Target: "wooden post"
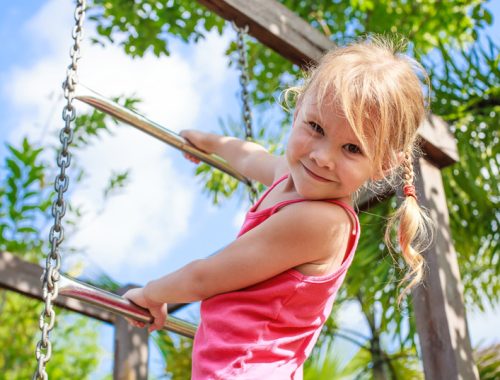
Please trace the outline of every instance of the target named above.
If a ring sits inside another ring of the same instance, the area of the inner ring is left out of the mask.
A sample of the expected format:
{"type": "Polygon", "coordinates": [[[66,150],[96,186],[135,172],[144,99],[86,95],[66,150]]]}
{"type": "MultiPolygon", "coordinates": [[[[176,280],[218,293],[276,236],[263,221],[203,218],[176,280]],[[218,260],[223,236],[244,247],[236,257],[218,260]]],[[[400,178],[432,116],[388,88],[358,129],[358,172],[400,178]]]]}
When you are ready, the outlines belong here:
{"type": "Polygon", "coordinates": [[[420,203],[428,209],[436,227],[433,245],[424,253],[427,264],[424,283],[413,291],[413,303],[415,312],[417,329],[422,353],[425,376],[426,380],[475,380],[479,378],[474,362],[467,324],[462,286],[456,254],[451,240],[448,211],[440,169],[425,159],[420,159],[415,165],[416,185],[420,203]]]}
{"type": "MultiPolygon", "coordinates": [[[[131,326],[122,316],[117,316],[115,324],[114,355],[113,380],[148,380],[148,360],[149,356],[148,341],[149,335],[147,329],[141,329],[131,326]]],[[[137,287],[130,285],[119,290],[118,292],[121,296],[129,289],[137,287]]]]}

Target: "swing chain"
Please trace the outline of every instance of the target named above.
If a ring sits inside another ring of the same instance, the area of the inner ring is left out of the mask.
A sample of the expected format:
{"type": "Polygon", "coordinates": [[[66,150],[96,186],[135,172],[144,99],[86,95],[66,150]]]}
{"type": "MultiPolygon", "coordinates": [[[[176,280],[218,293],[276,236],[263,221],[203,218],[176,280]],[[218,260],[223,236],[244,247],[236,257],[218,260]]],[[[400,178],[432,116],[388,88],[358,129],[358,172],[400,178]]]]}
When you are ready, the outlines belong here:
{"type": "MultiPolygon", "coordinates": [[[[249,85],[248,64],[246,47],[245,42],[245,36],[248,32],[249,29],[247,24],[244,28],[240,28],[233,22],[233,27],[237,33],[237,45],[239,56],[238,62],[240,71],[240,77],[239,81],[241,88],[241,97],[243,105],[243,119],[245,130],[245,140],[253,140],[252,119],[248,87],[249,85]]],[[[258,193],[253,183],[249,182],[247,185],[249,193],[249,197],[251,204],[256,201],[258,193]]]]}
{"type": "Polygon", "coordinates": [[[47,362],[51,359],[52,351],[52,346],[49,335],[55,324],[55,312],[53,308],[53,301],[57,298],[58,290],[59,270],[61,266],[61,259],[59,247],[64,238],[64,231],[61,222],[66,212],[66,203],[64,199],[64,194],[68,188],[69,180],[66,170],[71,164],[71,155],[69,151],[69,146],[73,139],[72,123],[76,117],[76,110],[72,103],[77,82],[77,69],[80,56],[80,47],[83,37],[83,23],[85,16],[86,0],[78,0],[74,14],[75,24],[72,33],[74,43],[70,51],[71,63],[68,67],[63,87],[64,95],[66,102],[62,114],[64,125],[60,132],[59,136],[62,146],[57,157],[57,165],[60,170],[55,179],[54,186],[57,196],[52,205],[52,215],[54,219],[54,223],[49,232],[50,252],[47,256],[45,268],[42,277],[43,284],[42,291],[42,296],[45,302],[44,309],[40,314],[39,325],[41,332],[41,337],[36,346],[36,358],[38,362],[37,369],[33,376],[33,380],[48,379],[48,375],[45,368],[47,362]]]}
{"type": "Polygon", "coordinates": [[[248,140],[253,139],[252,122],[252,117],[250,107],[249,91],[248,90],[249,83],[248,66],[247,53],[244,39],[249,29],[247,24],[244,28],[239,28],[233,21],[233,26],[237,33],[237,45],[239,56],[238,61],[240,72],[240,77],[239,81],[241,86],[241,97],[243,105],[243,118],[245,129],[245,138],[248,140]]]}

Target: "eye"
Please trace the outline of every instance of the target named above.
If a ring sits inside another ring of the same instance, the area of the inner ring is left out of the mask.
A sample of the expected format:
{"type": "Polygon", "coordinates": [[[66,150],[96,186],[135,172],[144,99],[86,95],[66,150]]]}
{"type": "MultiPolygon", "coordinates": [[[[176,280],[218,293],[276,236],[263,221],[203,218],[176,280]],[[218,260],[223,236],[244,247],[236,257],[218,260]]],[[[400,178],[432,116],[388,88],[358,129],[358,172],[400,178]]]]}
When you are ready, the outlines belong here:
{"type": "Polygon", "coordinates": [[[361,154],[362,152],[361,150],[357,145],[353,144],[346,144],[345,146],[344,144],[344,149],[348,151],[349,153],[356,154],[361,154]]]}
{"type": "Polygon", "coordinates": [[[316,123],[314,122],[309,122],[309,125],[310,127],[314,132],[324,136],[324,132],[323,128],[316,123]]]}

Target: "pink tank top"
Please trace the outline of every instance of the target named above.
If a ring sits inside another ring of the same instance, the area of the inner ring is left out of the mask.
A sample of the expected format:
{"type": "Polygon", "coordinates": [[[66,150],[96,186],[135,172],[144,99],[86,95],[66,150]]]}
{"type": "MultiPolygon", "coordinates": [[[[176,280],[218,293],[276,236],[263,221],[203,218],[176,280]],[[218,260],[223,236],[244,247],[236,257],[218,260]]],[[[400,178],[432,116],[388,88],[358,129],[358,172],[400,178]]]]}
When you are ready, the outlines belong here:
{"type": "MultiPolygon", "coordinates": [[[[323,276],[307,276],[294,269],[290,269],[274,277],[241,290],[220,294],[201,302],[201,321],[195,337],[192,358],[192,380],[231,379],[258,380],[302,380],[302,365],[311,352],[323,325],[329,316],[338,290],[352,261],[359,237],[359,221],[353,209],[347,204],[334,200],[323,200],[340,206],[353,216],[354,230],[340,268],[331,274],[323,276]]],[[[287,174],[274,183],[248,212],[238,237],[264,221],[286,205],[303,201],[306,199],[286,200],[264,210],[255,211],[262,201],[273,188],[287,177],[287,174]]]]}

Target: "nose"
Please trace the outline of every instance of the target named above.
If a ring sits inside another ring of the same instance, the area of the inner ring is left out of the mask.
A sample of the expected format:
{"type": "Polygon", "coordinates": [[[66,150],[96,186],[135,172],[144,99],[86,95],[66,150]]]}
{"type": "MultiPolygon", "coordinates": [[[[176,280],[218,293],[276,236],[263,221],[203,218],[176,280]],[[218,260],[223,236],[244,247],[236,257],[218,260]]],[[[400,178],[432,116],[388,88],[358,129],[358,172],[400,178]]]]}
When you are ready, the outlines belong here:
{"type": "Polygon", "coordinates": [[[329,147],[320,147],[313,149],[310,153],[310,159],[319,167],[324,168],[329,170],[333,170],[335,166],[335,161],[333,153],[329,147]]]}

